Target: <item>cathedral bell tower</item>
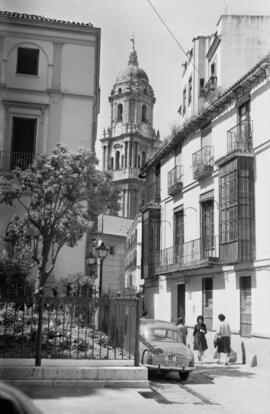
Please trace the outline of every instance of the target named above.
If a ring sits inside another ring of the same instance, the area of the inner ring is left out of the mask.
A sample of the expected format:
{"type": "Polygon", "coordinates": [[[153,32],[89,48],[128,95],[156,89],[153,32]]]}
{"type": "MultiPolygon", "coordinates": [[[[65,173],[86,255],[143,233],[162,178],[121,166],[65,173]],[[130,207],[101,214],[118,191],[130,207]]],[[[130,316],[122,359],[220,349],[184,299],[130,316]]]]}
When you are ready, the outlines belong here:
{"type": "Polygon", "coordinates": [[[132,50],[129,57],[127,68],[120,72],[113,87],[109,100],[111,107],[111,123],[109,128],[103,132],[103,137],[101,140],[103,152],[103,171],[112,171],[112,183],[121,189],[122,194],[120,216],[130,218],[134,218],[139,211],[141,204],[141,196],[144,184],[144,180],[139,177],[140,168],[144,165],[151,153],[159,144],[159,133],[156,134],[153,128],[153,111],[155,100],[154,93],[147,76],[146,72],[139,67],[138,62],[137,53],[134,46],[134,40],[132,37],[132,50]]]}

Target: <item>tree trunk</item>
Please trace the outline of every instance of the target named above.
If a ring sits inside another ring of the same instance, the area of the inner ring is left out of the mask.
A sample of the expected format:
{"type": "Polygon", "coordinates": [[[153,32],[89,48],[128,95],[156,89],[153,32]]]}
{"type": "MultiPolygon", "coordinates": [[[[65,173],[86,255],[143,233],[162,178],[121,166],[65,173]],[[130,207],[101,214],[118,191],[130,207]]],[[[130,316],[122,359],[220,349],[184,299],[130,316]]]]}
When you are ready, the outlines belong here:
{"type": "Polygon", "coordinates": [[[38,308],[38,327],[36,341],[36,347],[35,362],[35,366],[41,366],[41,352],[42,338],[42,334],[43,314],[43,293],[41,289],[40,288],[37,296],[38,308]]]}

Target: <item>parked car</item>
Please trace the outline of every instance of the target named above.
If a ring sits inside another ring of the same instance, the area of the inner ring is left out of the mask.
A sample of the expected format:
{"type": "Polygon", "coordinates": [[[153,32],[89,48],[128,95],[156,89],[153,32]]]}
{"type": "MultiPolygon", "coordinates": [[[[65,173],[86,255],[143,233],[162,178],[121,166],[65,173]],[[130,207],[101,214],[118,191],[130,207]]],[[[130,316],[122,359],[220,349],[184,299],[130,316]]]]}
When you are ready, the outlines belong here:
{"type": "Polygon", "coordinates": [[[140,324],[140,342],[139,346],[140,354],[140,360],[141,364],[151,370],[155,370],[158,372],[165,372],[178,371],[181,380],[187,380],[191,371],[194,370],[194,356],[192,351],[182,343],[178,328],[171,323],[164,321],[149,319],[141,319],[140,324]]]}

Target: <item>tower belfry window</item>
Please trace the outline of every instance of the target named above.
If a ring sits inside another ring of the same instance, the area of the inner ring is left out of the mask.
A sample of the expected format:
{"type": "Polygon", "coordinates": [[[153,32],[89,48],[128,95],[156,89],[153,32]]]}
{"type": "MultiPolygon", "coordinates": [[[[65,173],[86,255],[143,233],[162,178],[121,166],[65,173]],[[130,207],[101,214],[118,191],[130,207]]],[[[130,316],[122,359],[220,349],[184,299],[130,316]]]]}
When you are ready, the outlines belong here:
{"type": "Polygon", "coordinates": [[[117,109],[117,122],[121,122],[123,118],[123,106],[122,104],[118,104],[117,109]]]}
{"type": "Polygon", "coordinates": [[[147,122],[147,109],[146,105],[143,105],[142,108],[142,122],[147,122]]]}

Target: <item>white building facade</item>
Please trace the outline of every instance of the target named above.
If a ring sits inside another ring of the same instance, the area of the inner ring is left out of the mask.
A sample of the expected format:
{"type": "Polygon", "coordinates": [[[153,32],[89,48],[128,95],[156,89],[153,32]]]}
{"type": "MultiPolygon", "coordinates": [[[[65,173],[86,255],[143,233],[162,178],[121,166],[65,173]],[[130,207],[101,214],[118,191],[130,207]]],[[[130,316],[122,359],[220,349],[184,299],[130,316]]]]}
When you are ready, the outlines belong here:
{"type": "MultiPolygon", "coordinates": [[[[5,174],[16,166],[24,168],[30,164],[36,154],[47,154],[56,144],[63,144],[74,150],[82,147],[94,150],[96,137],[99,106],[100,29],[96,28],[90,23],[81,23],[67,22],[34,15],[6,12],[0,12],[0,75],[1,79],[0,94],[0,173],[5,174]]],[[[55,277],[64,277],[70,274],[85,271],[85,238],[76,249],[64,248],[60,254],[55,267],[55,277]]],[[[20,209],[0,206],[0,238],[4,235],[7,224],[14,215],[23,213],[20,209]]]]}
{"type": "MultiPolygon", "coordinates": [[[[269,179],[270,145],[270,126],[267,120],[267,111],[270,101],[270,56],[266,55],[230,85],[218,90],[209,99],[209,90],[204,90],[205,105],[190,114],[176,134],[151,159],[142,170],[142,175],[146,176],[146,191],[156,190],[142,209],[142,268],[145,281],[145,305],[150,316],[159,319],[176,321],[178,316],[184,317],[187,325],[193,326],[198,315],[202,314],[210,331],[216,328],[218,313],[224,313],[236,338],[251,338],[270,339],[270,322],[264,317],[270,310],[268,295],[270,284],[270,248],[268,232],[270,228],[269,210],[270,206],[269,179]]],[[[210,41],[209,49],[214,47],[210,41]]],[[[217,65],[216,70],[223,72],[217,65]]],[[[206,61],[209,53],[206,49],[206,61]]]]}

